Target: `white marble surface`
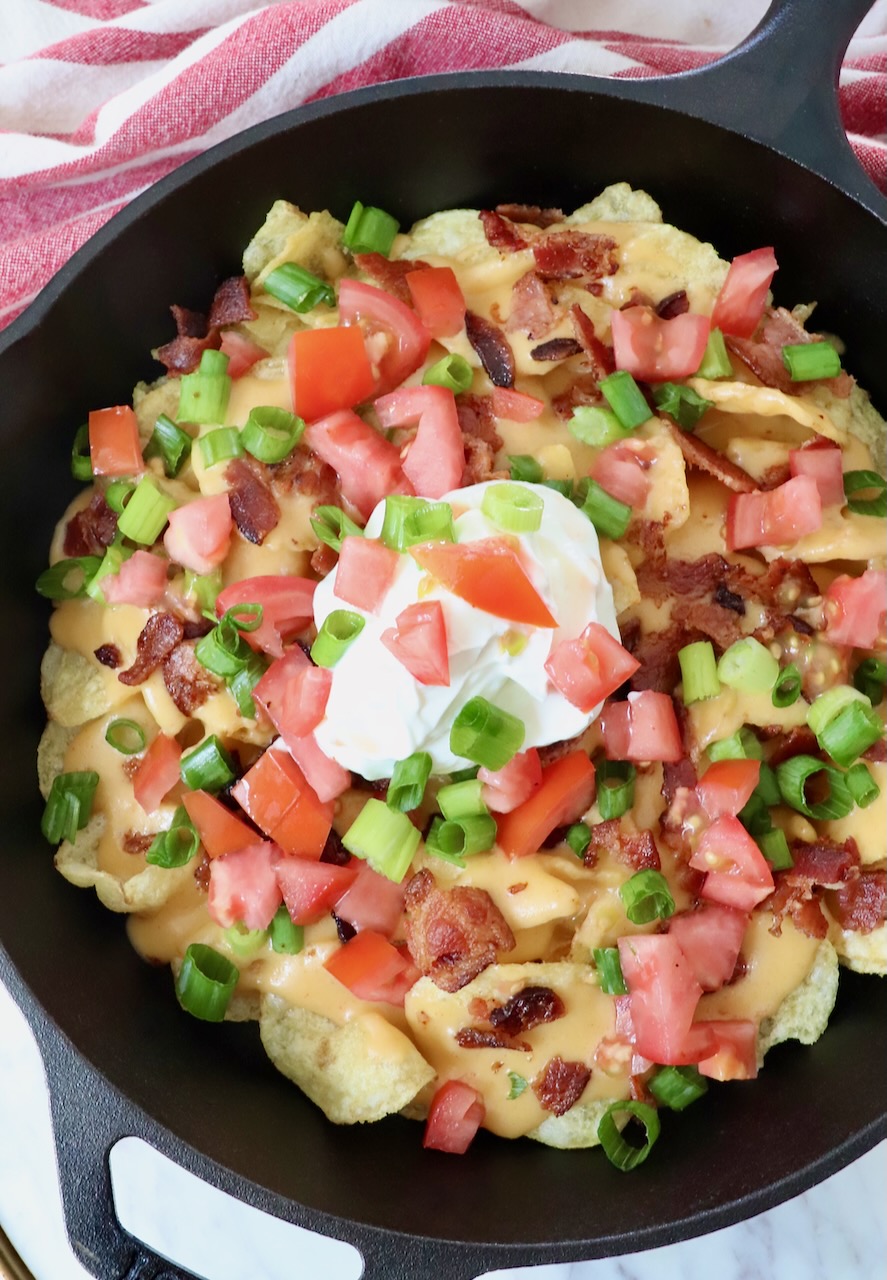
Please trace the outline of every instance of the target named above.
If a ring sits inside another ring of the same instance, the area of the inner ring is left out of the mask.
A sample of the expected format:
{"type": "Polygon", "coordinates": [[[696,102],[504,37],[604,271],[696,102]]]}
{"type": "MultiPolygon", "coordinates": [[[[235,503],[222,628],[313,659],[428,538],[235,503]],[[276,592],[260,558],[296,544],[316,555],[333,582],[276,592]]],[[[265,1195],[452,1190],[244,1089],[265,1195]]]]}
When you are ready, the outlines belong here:
{"type": "MultiPolygon", "coordinates": [[[[885,1280],[887,1276],[887,1146],[886,1142],[841,1173],[802,1196],[748,1222],[679,1245],[608,1260],[495,1272],[496,1280],[885,1280]]],[[[209,1280],[330,1280],[359,1280],[362,1262],[352,1247],[328,1240],[233,1202],[179,1169],[171,1179],[164,1159],[133,1138],[117,1146],[111,1161],[120,1218],[128,1227],[155,1248],[209,1280]]],[[[47,1094],[39,1055],[26,1023],[6,991],[0,985],[0,1222],[37,1280],[87,1280],[87,1272],[74,1260],[65,1236],[56,1179],[47,1094]]]]}

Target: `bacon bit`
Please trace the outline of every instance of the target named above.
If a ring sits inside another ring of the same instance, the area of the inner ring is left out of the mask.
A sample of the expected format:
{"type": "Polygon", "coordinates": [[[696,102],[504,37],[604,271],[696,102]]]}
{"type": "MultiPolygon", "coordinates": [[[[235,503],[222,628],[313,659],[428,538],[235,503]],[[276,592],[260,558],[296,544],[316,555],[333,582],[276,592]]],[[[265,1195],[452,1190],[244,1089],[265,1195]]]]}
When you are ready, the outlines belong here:
{"type": "Polygon", "coordinates": [[[475,438],[487,444],[495,451],[502,447],[503,441],[496,428],[491,395],[477,395],[466,392],[456,398],[457,415],[463,436],[475,438]]]}
{"type": "Polygon", "coordinates": [[[219,327],[256,319],[256,314],[251,304],[249,284],[245,276],[239,275],[225,280],[217,288],[209,311],[208,322],[209,331],[219,327]]]}
{"type": "Polygon", "coordinates": [[[488,243],[502,252],[517,252],[528,248],[528,243],[510,220],[498,213],[490,210],[482,210],[479,214],[488,243]]]}
{"type": "Polygon", "coordinates": [[[537,206],[518,203],[504,203],[496,206],[495,212],[502,217],[514,222],[529,224],[544,229],[558,222],[563,221],[564,216],[563,211],[557,208],[541,208],[537,206]]]}
{"type": "Polygon", "coordinates": [[[742,493],[751,493],[757,491],[758,483],[750,474],[694,435],[685,431],[666,413],[660,410],[659,417],[667,426],[672,436],[679,447],[688,466],[711,474],[733,492],[742,493]]]}
{"type": "Polygon", "coordinates": [[[593,1054],[594,1065],[608,1076],[616,1076],[625,1075],[629,1070],[633,1053],[633,1047],[629,1040],[620,1035],[604,1037],[600,1040],[593,1054]]]}
{"type": "Polygon", "coordinates": [[[677,762],[664,762],[663,767],[663,781],[661,789],[661,793],[667,804],[671,805],[679,788],[691,790],[695,787],[698,779],[696,769],[689,757],[677,762]]]}
{"type": "Polygon", "coordinates": [[[557,317],[549,292],[545,284],[535,271],[530,270],[516,281],[511,291],[511,308],[505,327],[507,332],[525,332],[531,341],[544,337],[555,324],[557,317]]]}
{"type": "Polygon", "coordinates": [[[467,338],[480,360],[491,381],[496,387],[513,387],[515,372],[514,356],[502,330],[484,318],[470,311],[466,311],[465,320],[467,338]]]}
{"type": "Polygon", "coordinates": [[[821,335],[809,333],[785,308],[768,308],[756,337],[750,338],[725,337],[729,351],[745,364],[762,384],[790,395],[798,395],[811,386],[820,385],[827,387],[839,398],[846,398],[850,393],[855,380],[843,370],[836,378],[797,382],[792,380],[782,358],[782,346],[821,341],[821,335]]]}
{"type": "Polygon", "coordinates": [[[183,638],[186,640],[193,640],[201,638],[206,635],[212,630],[214,625],[212,621],[204,616],[196,619],[183,616],[184,633],[183,638]]]}
{"type": "Polygon", "coordinates": [[[563,1001],[559,995],[549,988],[541,986],[527,986],[502,1005],[492,1009],[488,1019],[491,1025],[511,1036],[526,1034],[539,1025],[560,1019],[566,1012],[563,1001]]]}
{"type": "Polygon", "coordinates": [[[319,860],[323,862],[338,866],[347,866],[351,860],[351,855],[345,848],[339,835],[335,830],[331,828],[319,860]]]}
{"type": "Polygon", "coordinates": [[[615,371],[615,361],[613,348],[604,344],[596,335],[592,320],[578,304],[573,304],[570,313],[576,339],[587,356],[592,374],[598,382],[615,371]]]}
{"type": "Polygon", "coordinates": [[[129,830],[123,835],[121,843],[124,852],[133,855],[144,855],[153,843],[155,838],[154,834],[137,832],[129,830]]]}
{"type": "Polygon", "coordinates": [[[510,895],[515,895],[525,891],[528,886],[528,882],[519,882],[508,886],[507,891],[510,895]]]}
{"type": "Polygon", "coordinates": [[[111,669],[116,669],[120,664],[122,660],[122,656],[118,647],[113,644],[103,644],[94,651],[94,655],[100,664],[111,669]]]}
{"type": "Polygon", "coordinates": [[[624,828],[620,820],[615,818],[590,826],[590,841],[584,857],[585,866],[594,865],[600,853],[611,852],[622,862],[636,871],[650,868],[660,871],[661,863],[659,853],[652,835],[649,831],[631,833],[624,828]]]}
{"type": "Polygon", "coordinates": [[[112,543],[117,532],[117,515],[108,505],[103,495],[97,491],[92,497],[87,507],[73,515],[66,526],[63,547],[66,556],[76,558],[92,555],[102,556],[106,548],[112,543]]]}
{"type": "Polygon", "coordinates": [[[357,929],[347,921],[337,916],[335,912],[331,912],[332,917],[335,924],[338,937],[343,944],[347,942],[356,935],[357,929]]]}
{"type": "Polygon", "coordinates": [[[725,586],[725,579],[731,567],[719,553],[710,553],[692,561],[655,556],[646,558],[635,568],[640,593],[658,604],[671,597],[700,599],[717,589],[725,586]]]}
{"type": "Polygon", "coordinates": [[[864,751],[862,755],[863,759],[872,763],[882,763],[887,762],[887,739],[881,738],[864,751]]]}
{"type": "Polygon", "coordinates": [[[562,337],[551,339],[533,348],[530,352],[530,357],[535,361],[543,362],[548,361],[557,361],[573,357],[581,353],[583,348],[580,342],[573,338],[562,337]]]}
{"type": "Polygon", "coordinates": [[[828,923],[822,911],[818,894],[809,881],[794,883],[779,874],[776,891],[765,901],[774,916],[769,931],[773,936],[781,936],[782,922],[789,914],[796,928],[810,937],[821,939],[827,935],[828,923]]]}
{"type": "Polygon", "coordinates": [[[680,669],[677,655],[680,649],[694,638],[684,625],[674,623],[663,630],[646,634],[627,631],[623,633],[623,644],[641,664],[630,680],[631,691],[651,689],[661,692],[672,692],[680,680],[680,669]]]}
{"type": "Polygon", "coordinates": [[[192,644],[183,641],[172,650],[163,662],[163,677],[166,688],[176,706],[184,715],[190,716],[220,689],[220,683],[196,658],[192,644]]]}
{"type": "Polygon", "coordinates": [[[659,318],[667,320],[689,312],[689,301],[686,290],[679,290],[663,298],[655,307],[655,312],[659,318]]]}
{"type": "Polygon", "coordinates": [[[338,556],[334,549],[325,543],[321,543],[312,553],[309,561],[311,569],[319,579],[327,576],[336,567],[338,556]]]}
{"type": "Polygon", "coordinates": [[[132,666],[118,675],[118,679],[127,686],[135,686],[141,684],[156,670],[183,639],[183,623],[169,613],[159,612],[150,616],[138,638],[136,658],[132,666]]]}
{"type": "Polygon", "coordinates": [[[228,495],[233,518],[242,536],[255,545],[260,545],[267,534],[275,528],[280,518],[280,509],[270,489],[255,467],[240,457],[228,464],[225,475],[230,487],[228,495]]]}
{"type": "Polygon", "coordinates": [[[376,252],[353,254],[355,265],[376,284],[390,293],[406,305],[412,307],[412,298],[405,277],[411,272],[427,268],[429,264],[420,260],[391,260],[376,252]]]}
{"type": "Polygon", "coordinates": [[[730,590],[724,582],[720,582],[715,589],[712,602],[723,608],[730,610],[740,616],[744,616],[746,612],[745,601],[741,595],[730,590]]]}
{"type": "Polygon", "coordinates": [[[461,483],[462,487],[494,479],[508,479],[509,471],[494,469],[494,452],[491,446],[483,440],[463,436],[463,442],[465,453],[465,463],[461,483]]]}
{"type": "Polygon", "coordinates": [[[766,761],[773,767],[795,756],[818,751],[818,743],[812,730],[807,726],[796,726],[784,733],[781,727],[776,730],[778,736],[774,747],[766,761]]]}
{"type": "Polygon", "coordinates": [[[532,1088],[543,1108],[557,1116],[563,1115],[576,1104],[584,1091],[591,1076],[591,1070],[582,1062],[566,1062],[556,1055],[547,1064],[542,1074],[533,1081],[532,1088]]]}
{"type": "Polygon", "coordinates": [[[414,962],[423,974],[430,977],[440,989],[451,992],[458,991],[496,960],[499,951],[510,951],[515,945],[514,934],[486,890],[461,886],[446,890],[439,889],[430,871],[422,870],[411,878],[405,892],[405,930],[407,946],[414,962]]]}
{"type": "Polygon", "coordinates": [[[504,1031],[482,1029],[471,1027],[458,1029],[455,1039],[461,1048],[490,1048],[520,1051],[528,1053],[532,1051],[532,1046],[526,1042],[516,1040],[504,1031]]]}
{"type": "Polygon", "coordinates": [[[341,505],[342,499],[338,477],[334,469],[309,449],[299,446],[279,463],[270,464],[268,468],[273,490],[284,495],[294,492],[313,498],[316,505],[341,505]]]}
{"type": "Polygon", "coordinates": [[[208,892],[211,876],[211,861],[205,851],[202,857],[196,866],[194,872],[194,878],[198,888],[204,892],[208,892]]]}
{"type": "Polygon", "coordinates": [[[166,366],[168,373],[192,373],[198,366],[204,349],[219,349],[221,339],[219,327],[257,318],[250,302],[249,287],[245,277],[239,276],[223,281],[216,290],[208,318],[204,314],[173,304],[170,309],[176,322],[177,337],[156,350],[155,358],[166,366]]]}
{"type": "Polygon", "coordinates": [[[709,639],[722,651],[742,637],[744,633],[739,616],[713,603],[701,601],[678,599],[673,607],[671,616],[674,623],[681,625],[689,632],[697,632],[709,639]]]}
{"type": "Polygon", "coordinates": [[[847,881],[851,874],[860,864],[859,850],[855,840],[851,837],[840,844],[826,839],[810,843],[794,839],[789,846],[795,866],[785,872],[786,879],[792,882],[804,880],[823,887],[837,888],[847,881]]]}
{"type": "Polygon", "coordinates": [[[859,875],[849,880],[837,890],[826,893],[826,902],[830,912],[842,929],[867,934],[884,924],[887,919],[887,872],[882,869],[860,871],[859,875]]]}
{"type": "Polygon", "coordinates": [[[565,391],[552,397],[551,404],[553,410],[560,419],[569,420],[577,407],[584,405],[601,405],[605,402],[598,388],[598,381],[592,374],[579,376],[565,391]]]}
{"type": "Polygon", "coordinates": [[[548,280],[562,280],[586,277],[593,281],[615,273],[620,265],[615,255],[616,242],[608,236],[569,230],[552,233],[535,241],[532,247],[537,269],[542,278],[548,280]]]}

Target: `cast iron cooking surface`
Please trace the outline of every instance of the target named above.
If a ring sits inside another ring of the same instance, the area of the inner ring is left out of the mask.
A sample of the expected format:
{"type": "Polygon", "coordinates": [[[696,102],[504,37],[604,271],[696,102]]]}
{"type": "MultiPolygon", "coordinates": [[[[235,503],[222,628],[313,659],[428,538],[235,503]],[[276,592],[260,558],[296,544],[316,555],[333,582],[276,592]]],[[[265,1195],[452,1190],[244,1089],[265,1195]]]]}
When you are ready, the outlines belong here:
{"type": "MultiPolygon", "coordinates": [[[[661,1141],[649,1162],[626,1182],[599,1153],[562,1153],[482,1135],[464,1160],[422,1151],[420,1127],[397,1118],[363,1128],[336,1129],[266,1062],[254,1026],[206,1026],[179,1012],[168,972],[147,967],[130,950],[121,921],[58,877],[40,831],[33,761],[43,716],[36,687],[49,610],[32,592],[56,520],[74,491],[67,460],[74,431],[90,407],[125,401],[135,380],[159,374],[148,350],[173,335],[169,303],[205,308],[219,279],[238,270],[243,246],[277,196],[345,216],[355,196],[388,209],[405,224],[438,208],[513,200],[573,208],[612,181],[626,180],[656,196],[668,221],[715,242],[724,257],[771,242],[778,256],[777,302],[823,299],[815,323],[847,339],[847,366],[886,408],[887,238],[882,224],[831,184],[752,141],[660,107],[614,99],[573,77],[485,75],[392,86],[339,100],[258,128],[173,175],[106,228],[52,286],[0,360],[6,486],[1,514],[4,550],[1,708],[7,748],[0,784],[3,823],[0,939],[45,1014],[113,1085],[178,1138],[235,1175],[233,1187],[249,1199],[251,1182],[271,1193],[270,1207],[298,1218],[299,1208],[409,1234],[448,1240],[551,1246],[550,1257],[591,1256],[660,1244],[738,1219],[799,1191],[862,1152],[886,1131],[887,1081],[879,1066],[887,1059],[887,984],[846,975],[832,1026],[816,1047],[775,1049],[758,1083],[718,1087],[684,1116],[665,1115],[661,1141]]],[[[311,1224],[336,1232],[335,1223],[314,1217],[311,1224]]]]}

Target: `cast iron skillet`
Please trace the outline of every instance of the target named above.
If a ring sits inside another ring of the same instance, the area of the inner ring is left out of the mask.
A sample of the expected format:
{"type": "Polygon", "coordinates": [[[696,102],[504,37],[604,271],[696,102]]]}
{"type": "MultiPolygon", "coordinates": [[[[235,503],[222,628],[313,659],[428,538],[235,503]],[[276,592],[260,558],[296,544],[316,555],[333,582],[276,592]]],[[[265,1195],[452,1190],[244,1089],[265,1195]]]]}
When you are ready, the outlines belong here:
{"type": "Polygon", "coordinates": [[[772,242],[781,266],[775,285],[779,302],[821,298],[817,325],[845,336],[850,369],[887,408],[887,204],[857,169],[839,124],[834,91],[840,59],[868,0],[781,0],[742,48],[715,67],[666,81],[608,81],[551,74],[469,74],[398,83],[342,96],[282,116],[228,141],[149,190],[87,244],[0,340],[3,451],[7,477],[3,501],[2,722],[8,747],[0,780],[3,816],[0,974],[24,1009],[41,1045],[49,1076],[64,1201],[72,1242],[85,1266],[101,1280],[155,1276],[155,1262],[117,1227],[110,1201],[106,1154],[118,1136],[137,1134],[208,1181],[279,1217],[355,1243],[366,1258],[366,1275],[394,1279],[429,1274],[464,1280],[492,1267],[601,1257],[665,1244],[733,1223],[797,1194],[862,1154],[887,1132],[887,984],[846,975],[832,1026],[815,1048],[774,1050],[759,1083],[718,1088],[683,1117],[666,1116],[655,1156],[627,1180],[599,1154],[565,1153],[482,1135],[463,1159],[422,1151],[418,1126],[396,1118],[364,1128],[336,1129],[265,1061],[254,1026],[208,1026],[180,1014],[167,971],[152,970],[131,952],[120,921],[58,877],[41,836],[33,763],[43,715],[36,689],[48,613],[32,591],[56,520],[73,490],[66,464],[73,432],[90,407],[124,400],[137,378],[157,376],[148,349],[170,336],[169,303],[205,306],[218,280],[237,270],[242,248],[275,196],[345,214],[356,196],[391,210],[405,224],[435,209],[516,200],[572,208],[611,181],[627,180],[656,196],[670,221],[716,243],[724,257],[772,242]]]}

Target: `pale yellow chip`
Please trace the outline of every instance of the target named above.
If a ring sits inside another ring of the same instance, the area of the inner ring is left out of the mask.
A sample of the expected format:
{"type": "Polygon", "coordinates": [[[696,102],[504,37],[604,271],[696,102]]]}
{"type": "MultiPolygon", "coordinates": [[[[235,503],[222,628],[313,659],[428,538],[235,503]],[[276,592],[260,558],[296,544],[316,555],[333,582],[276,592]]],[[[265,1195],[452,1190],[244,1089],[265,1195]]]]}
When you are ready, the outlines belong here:
{"type": "Polygon", "coordinates": [[[158,417],[164,415],[174,421],[178,421],[181,382],[179,378],[164,375],[153,383],[139,382],[133,391],[133,406],[139,426],[139,433],[143,444],[147,442],[153,433],[158,417]]]}
{"type": "Polygon", "coordinates": [[[262,226],[249,243],[243,255],[244,272],[253,286],[259,285],[272,270],[286,262],[296,263],[324,279],[335,280],[344,272],[347,262],[341,247],[344,225],[325,210],[306,215],[296,206],[284,200],[274,202],[262,226]]]}
{"type": "Polygon", "coordinates": [[[887,922],[867,933],[857,930],[842,929],[836,922],[830,921],[829,937],[837,952],[840,963],[851,970],[860,973],[887,976],[887,922]]]}
{"type": "Polygon", "coordinates": [[[759,1066],[768,1050],[778,1044],[792,1038],[808,1045],[814,1043],[824,1032],[836,1000],[839,976],[838,958],[835,949],[827,939],[819,944],[813,964],[804,980],[785,997],[772,1017],[763,1019],[758,1032],[757,1049],[759,1066]]]}
{"type": "Polygon", "coordinates": [[[463,265],[498,262],[502,258],[499,250],[489,244],[477,209],[452,209],[433,214],[415,223],[407,235],[396,237],[391,256],[410,260],[441,257],[450,258],[463,265]]]}
{"type": "Polygon", "coordinates": [[[99,868],[99,847],[105,832],[105,816],[97,813],[77,835],[75,842],[64,841],[55,856],[55,865],[64,878],[77,887],[94,888],[100,901],[111,910],[119,913],[150,912],[160,907],[189,879],[193,877],[193,866],[189,864],[179,868],[170,869],[149,865],[126,879],[99,868]]]}
{"type": "Polygon", "coordinates": [[[102,670],[80,654],[51,642],[44,656],[41,666],[41,694],[49,716],[65,728],[73,728],[106,713],[114,703],[108,692],[108,684],[102,670]]]}
{"type": "Polygon", "coordinates": [[[597,1129],[607,1108],[620,1099],[613,1098],[577,1104],[561,1116],[550,1115],[538,1127],[529,1132],[526,1136],[545,1145],[561,1149],[583,1149],[600,1145],[597,1129]]]}
{"type": "Polygon", "coordinates": [[[592,221],[621,221],[643,223],[662,223],[662,212],[655,200],[644,191],[632,188],[629,184],[622,182],[609,185],[591,201],[581,206],[564,219],[567,224],[582,223],[592,221]]]}
{"type": "Polygon", "coordinates": [[[47,799],[55,777],[64,771],[65,754],[77,731],[76,726],[64,726],[55,721],[48,721],[38,745],[37,761],[38,783],[42,796],[47,799]]]}

